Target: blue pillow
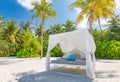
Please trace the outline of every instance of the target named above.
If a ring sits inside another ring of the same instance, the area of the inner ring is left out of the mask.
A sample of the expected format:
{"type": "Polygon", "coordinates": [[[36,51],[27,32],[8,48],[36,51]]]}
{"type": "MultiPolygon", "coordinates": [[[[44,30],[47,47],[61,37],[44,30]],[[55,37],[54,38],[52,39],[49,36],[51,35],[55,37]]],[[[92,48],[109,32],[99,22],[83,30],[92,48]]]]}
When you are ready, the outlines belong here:
{"type": "Polygon", "coordinates": [[[75,61],[76,59],[74,55],[72,54],[71,53],[68,57],[68,58],[65,59],[68,61],[75,61]]]}

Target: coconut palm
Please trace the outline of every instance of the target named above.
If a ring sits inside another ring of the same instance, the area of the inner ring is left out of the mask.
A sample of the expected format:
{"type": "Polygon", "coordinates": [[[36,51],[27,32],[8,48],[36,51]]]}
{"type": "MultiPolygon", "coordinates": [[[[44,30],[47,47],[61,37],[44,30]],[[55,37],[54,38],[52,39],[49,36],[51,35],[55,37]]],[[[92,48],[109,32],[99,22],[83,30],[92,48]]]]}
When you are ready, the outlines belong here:
{"type": "Polygon", "coordinates": [[[4,22],[3,21],[3,16],[0,16],[0,39],[2,39],[2,35],[3,27],[4,22]]]}
{"type": "Polygon", "coordinates": [[[115,16],[114,14],[115,4],[115,0],[103,0],[105,1],[101,0],[97,0],[97,3],[100,3],[96,5],[98,6],[98,23],[101,30],[103,29],[101,29],[100,18],[105,18],[105,19],[109,18],[113,18],[114,20],[115,16]]]}
{"type": "MultiPolygon", "coordinates": [[[[41,26],[37,28],[35,32],[35,35],[39,38],[41,35],[42,31],[41,30],[41,26]]],[[[46,36],[46,31],[47,30],[43,29],[43,36],[46,36]]]]}
{"type": "Polygon", "coordinates": [[[37,39],[37,38],[34,37],[33,33],[27,30],[25,32],[24,30],[23,41],[23,48],[26,48],[30,47],[34,48],[37,53],[39,53],[41,48],[40,43],[37,39]]]}
{"type": "Polygon", "coordinates": [[[52,27],[51,28],[52,34],[54,34],[64,32],[63,27],[62,29],[62,25],[58,24],[54,24],[50,26],[52,27]]]}
{"type": "Polygon", "coordinates": [[[37,38],[34,37],[34,34],[32,30],[34,30],[32,28],[34,27],[31,27],[31,22],[27,21],[28,22],[21,22],[20,25],[19,33],[21,34],[21,38],[22,42],[20,45],[21,47],[26,49],[31,47],[35,49],[36,53],[40,53],[40,49],[41,49],[40,43],[37,38]]]}
{"type": "Polygon", "coordinates": [[[19,28],[19,27],[16,22],[17,21],[12,20],[8,20],[6,23],[4,28],[3,29],[3,35],[6,40],[14,45],[16,45],[16,43],[20,41],[18,32],[19,28]]]}
{"type": "Polygon", "coordinates": [[[51,33],[52,35],[52,30],[50,29],[46,29],[45,32],[45,37],[48,37],[51,33]]]}
{"type": "Polygon", "coordinates": [[[65,32],[72,31],[76,29],[74,22],[70,21],[72,20],[67,20],[65,24],[63,24],[65,32]]]}
{"type": "Polygon", "coordinates": [[[5,26],[5,21],[2,19],[5,17],[1,16],[0,17],[0,36],[2,36],[3,29],[5,26]]]}
{"type": "Polygon", "coordinates": [[[19,26],[20,26],[19,30],[19,34],[21,34],[21,38],[20,36],[21,39],[21,43],[22,41],[21,46],[23,46],[22,43],[24,43],[25,39],[26,38],[24,38],[26,33],[29,32],[34,35],[32,32],[31,22],[27,21],[28,22],[21,22],[19,26]]]}
{"type": "Polygon", "coordinates": [[[43,55],[43,32],[44,24],[45,20],[47,23],[50,17],[55,19],[56,17],[56,12],[52,9],[53,5],[52,3],[47,3],[46,0],[41,0],[41,3],[35,2],[33,4],[34,8],[31,10],[35,12],[35,14],[33,16],[34,19],[35,17],[39,19],[41,19],[41,25],[40,23],[41,29],[41,47],[42,45],[41,52],[41,59],[43,55]]]}
{"type": "Polygon", "coordinates": [[[19,26],[20,26],[20,30],[31,31],[31,22],[27,21],[28,22],[21,22],[19,26]]]}
{"type": "Polygon", "coordinates": [[[6,49],[7,48],[8,49],[10,50],[8,51],[9,53],[6,54],[11,54],[16,52],[18,48],[19,48],[18,45],[21,42],[20,37],[19,38],[20,34],[18,33],[18,30],[19,30],[19,26],[17,25],[16,21],[12,20],[5,21],[3,28],[2,28],[2,33],[1,33],[2,35],[1,35],[2,37],[1,37],[1,41],[0,42],[3,43],[1,45],[3,44],[4,45],[4,44],[7,44],[5,46],[3,46],[6,49]],[[7,48],[7,47],[9,47],[9,48],[7,48]],[[6,46],[8,46],[6,47],[6,46]],[[6,48],[5,47],[6,47],[6,48]]]}
{"type": "Polygon", "coordinates": [[[110,27],[107,29],[111,29],[109,30],[116,33],[120,33],[120,20],[119,16],[116,16],[116,17],[109,20],[107,25],[106,26],[110,27]]]}
{"type": "Polygon", "coordinates": [[[105,18],[105,19],[110,17],[114,17],[114,15],[113,11],[115,8],[115,0],[76,0],[75,2],[70,5],[70,6],[71,9],[75,8],[79,8],[81,10],[78,17],[77,16],[76,22],[77,26],[84,18],[87,18],[88,26],[89,24],[90,29],[92,29],[92,26],[93,22],[94,22],[101,18],[105,18]]]}
{"type": "Polygon", "coordinates": [[[0,29],[2,27],[3,23],[3,16],[0,16],[0,29]]]}

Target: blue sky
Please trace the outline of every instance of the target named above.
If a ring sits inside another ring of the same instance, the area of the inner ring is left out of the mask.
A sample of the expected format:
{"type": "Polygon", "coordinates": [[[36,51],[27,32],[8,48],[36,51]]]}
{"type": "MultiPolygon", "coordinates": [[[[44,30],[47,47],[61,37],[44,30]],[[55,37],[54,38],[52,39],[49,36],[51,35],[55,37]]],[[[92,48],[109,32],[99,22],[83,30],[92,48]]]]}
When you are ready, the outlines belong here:
{"type": "MultiPolygon", "coordinates": [[[[27,21],[31,20],[33,13],[29,11],[31,10],[29,9],[32,9],[31,3],[34,1],[38,1],[36,0],[1,0],[0,3],[0,15],[4,16],[4,19],[7,20],[11,19],[16,20],[19,24],[22,21],[27,21]]],[[[76,0],[48,0],[48,1],[53,3],[54,5],[54,9],[57,13],[57,18],[56,20],[50,19],[51,20],[47,23],[45,23],[45,27],[49,28],[51,24],[60,24],[65,23],[65,21],[69,19],[75,22],[75,20],[77,17],[78,16],[77,11],[73,10],[71,11],[68,7],[71,3],[75,1],[76,0]]],[[[116,0],[116,11],[115,11],[117,15],[120,14],[120,0],[116,0]]],[[[81,28],[87,27],[87,20],[84,20],[82,23],[81,22],[79,27],[83,27],[81,28]]],[[[100,22],[103,24],[107,24],[106,23],[105,21],[107,20],[104,20],[100,22]]],[[[36,21],[33,21],[33,26],[35,22],[36,21]]]]}
{"type": "Polygon", "coordinates": [[[12,19],[18,21],[18,22],[23,21],[29,20],[31,17],[32,13],[30,12],[19,4],[16,0],[1,0],[0,5],[0,15],[4,16],[5,20],[12,19]]]}
{"type": "MultiPolygon", "coordinates": [[[[19,23],[22,21],[26,21],[31,20],[31,18],[33,14],[33,13],[29,11],[30,9],[30,7],[27,7],[31,5],[26,4],[26,7],[24,3],[28,3],[26,2],[23,3],[19,2],[23,0],[1,0],[0,5],[0,15],[4,16],[4,19],[7,20],[11,19],[15,20],[19,23]]],[[[54,10],[55,10],[57,14],[57,18],[56,20],[50,19],[51,20],[47,23],[45,23],[46,28],[47,27],[50,27],[51,24],[60,24],[65,23],[65,21],[69,19],[73,21],[75,21],[75,20],[77,16],[77,14],[75,10],[71,10],[67,7],[75,0],[52,0],[52,2],[54,5],[54,10]]],[[[33,22],[34,24],[34,21],[33,22]]]]}

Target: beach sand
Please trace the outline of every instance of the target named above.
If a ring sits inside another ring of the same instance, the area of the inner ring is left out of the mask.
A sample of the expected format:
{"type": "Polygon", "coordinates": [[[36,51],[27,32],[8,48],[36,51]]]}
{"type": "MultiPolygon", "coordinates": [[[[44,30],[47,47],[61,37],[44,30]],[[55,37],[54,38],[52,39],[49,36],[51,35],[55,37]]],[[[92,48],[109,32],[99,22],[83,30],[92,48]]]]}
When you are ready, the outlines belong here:
{"type": "MultiPolygon", "coordinates": [[[[97,59],[96,64],[96,77],[95,81],[91,80],[86,77],[86,75],[80,75],[74,76],[67,74],[62,74],[53,72],[55,71],[46,72],[45,69],[45,58],[40,59],[38,58],[24,58],[26,59],[11,57],[4,58],[6,57],[0,57],[0,82],[120,82],[120,60],[109,60],[97,59]]],[[[56,58],[52,58],[50,59],[54,59],[56,58]]]]}

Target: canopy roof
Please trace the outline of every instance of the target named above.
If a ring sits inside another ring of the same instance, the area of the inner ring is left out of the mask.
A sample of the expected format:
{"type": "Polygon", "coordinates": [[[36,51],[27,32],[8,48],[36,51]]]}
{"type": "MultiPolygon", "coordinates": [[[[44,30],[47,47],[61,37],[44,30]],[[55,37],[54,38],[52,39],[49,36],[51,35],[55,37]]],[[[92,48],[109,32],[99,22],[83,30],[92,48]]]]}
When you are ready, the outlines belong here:
{"type": "Polygon", "coordinates": [[[49,44],[48,49],[49,51],[53,49],[57,44],[60,44],[60,46],[62,50],[62,52],[69,52],[73,49],[76,48],[83,52],[91,52],[93,55],[95,51],[96,46],[95,48],[95,44],[93,38],[90,33],[86,30],[77,30],[75,31],[69,32],[58,34],[50,35],[49,38],[49,44]]]}
{"type": "Polygon", "coordinates": [[[75,31],[63,33],[51,35],[49,37],[49,41],[47,55],[47,60],[46,64],[47,66],[47,70],[49,70],[49,66],[50,62],[49,64],[50,58],[50,51],[55,47],[56,47],[57,44],[59,44],[61,48],[62,52],[64,52],[64,53],[72,51],[73,49],[77,49],[86,54],[86,66],[88,67],[87,70],[87,74],[88,76],[93,78],[94,77],[95,77],[93,69],[94,65],[93,65],[95,62],[95,58],[94,53],[96,48],[95,43],[93,38],[89,32],[88,30],[75,30],[75,31]]]}

